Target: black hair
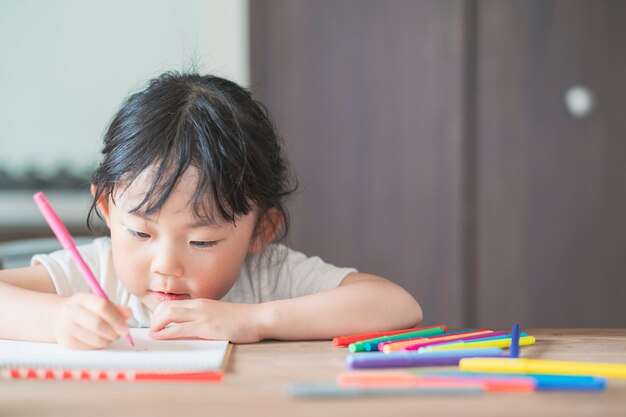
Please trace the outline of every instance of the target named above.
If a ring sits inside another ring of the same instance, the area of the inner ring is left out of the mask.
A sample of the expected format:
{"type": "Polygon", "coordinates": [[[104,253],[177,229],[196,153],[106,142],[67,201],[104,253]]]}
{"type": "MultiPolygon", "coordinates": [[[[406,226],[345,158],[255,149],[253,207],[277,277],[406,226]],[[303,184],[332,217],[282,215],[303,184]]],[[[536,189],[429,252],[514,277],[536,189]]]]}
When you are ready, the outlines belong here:
{"type": "Polygon", "coordinates": [[[129,96],[114,117],[104,136],[103,159],[91,177],[97,189],[86,222],[91,230],[93,214],[101,218],[96,206],[102,197],[113,197],[117,187],[126,187],[142,172],[148,168],[154,168],[154,178],[143,200],[133,210],[148,215],[159,212],[174,189],[181,175],[191,166],[197,168],[199,177],[191,204],[196,216],[235,223],[238,218],[258,209],[257,226],[270,209],[277,209],[283,218],[283,226],[278,241],[288,235],[289,219],[285,204],[286,197],[296,190],[298,184],[289,171],[280,140],[264,105],[253,98],[249,91],[233,82],[216,76],[188,73],[168,72],[150,81],[145,89],[129,96]]]}

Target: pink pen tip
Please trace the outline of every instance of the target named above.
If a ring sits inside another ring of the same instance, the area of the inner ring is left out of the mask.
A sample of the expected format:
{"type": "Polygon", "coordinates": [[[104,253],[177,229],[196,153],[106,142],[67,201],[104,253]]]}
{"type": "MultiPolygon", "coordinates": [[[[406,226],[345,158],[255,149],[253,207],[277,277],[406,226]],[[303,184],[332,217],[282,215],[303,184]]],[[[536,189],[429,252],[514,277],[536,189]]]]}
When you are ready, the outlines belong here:
{"type": "Polygon", "coordinates": [[[126,336],[125,336],[128,341],[131,345],[133,347],[135,347],[135,344],[129,332],[128,334],[127,332],[126,336]]]}

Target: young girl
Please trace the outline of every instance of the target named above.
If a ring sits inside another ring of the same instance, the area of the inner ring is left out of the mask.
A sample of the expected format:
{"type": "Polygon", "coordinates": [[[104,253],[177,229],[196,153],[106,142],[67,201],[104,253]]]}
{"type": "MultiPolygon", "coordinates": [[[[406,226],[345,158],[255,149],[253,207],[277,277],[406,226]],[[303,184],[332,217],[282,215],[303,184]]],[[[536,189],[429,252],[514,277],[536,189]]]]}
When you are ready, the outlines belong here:
{"type": "Polygon", "coordinates": [[[226,339],[240,344],[268,339],[326,339],[345,334],[410,327],[422,319],[420,307],[411,295],[390,281],[348,268],[337,268],[315,257],[310,258],[277,243],[289,229],[284,200],[293,190],[281,146],[264,107],[243,88],[230,81],[213,76],[167,73],[151,81],[146,89],[129,97],[113,120],[104,138],[103,159],[92,178],[93,202],[89,218],[96,212],[110,229],[110,237],[95,239],[91,244],[78,248],[111,301],[105,300],[89,292],[86,282],[66,250],[33,257],[32,267],[0,271],[0,338],[54,342],[73,348],[103,348],[128,332],[128,326],[150,327],[154,339],[187,338],[226,339]]]}

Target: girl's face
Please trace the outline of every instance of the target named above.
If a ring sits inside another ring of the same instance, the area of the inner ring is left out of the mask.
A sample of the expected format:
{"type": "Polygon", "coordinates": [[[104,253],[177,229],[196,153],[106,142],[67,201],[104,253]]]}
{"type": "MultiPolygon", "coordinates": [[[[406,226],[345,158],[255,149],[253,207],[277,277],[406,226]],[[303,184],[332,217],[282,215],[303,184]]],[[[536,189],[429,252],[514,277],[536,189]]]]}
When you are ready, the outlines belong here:
{"type": "Polygon", "coordinates": [[[258,251],[252,241],[257,216],[254,211],[238,219],[236,225],[229,223],[212,224],[197,218],[189,202],[194,195],[197,178],[197,169],[190,167],[184,174],[160,211],[148,217],[139,212],[130,213],[142,200],[153,179],[148,170],[138,176],[125,191],[117,192],[114,203],[111,199],[99,205],[111,235],[113,263],[116,272],[123,285],[152,311],[163,301],[198,298],[219,299],[225,295],[233,285],[247,254],[258,251]]]}

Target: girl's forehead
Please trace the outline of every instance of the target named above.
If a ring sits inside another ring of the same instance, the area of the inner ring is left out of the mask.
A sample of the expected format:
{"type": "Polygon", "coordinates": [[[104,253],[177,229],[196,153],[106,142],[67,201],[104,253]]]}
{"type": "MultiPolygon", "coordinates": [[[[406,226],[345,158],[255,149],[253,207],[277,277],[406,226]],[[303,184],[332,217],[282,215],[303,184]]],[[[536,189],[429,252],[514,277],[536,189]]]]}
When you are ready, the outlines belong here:
{"type": "MultiPolygon", "coordinates": [[[[122,179],[116,188],[116,193],[127,199],[135,199],[142,201],[148,193],[152,192],[157,193],[163,188],[164,183],[172,180],[173,172],[167,172],[159,178],[159,181],[155,184],[157,176],[157,167],[151,166],[136,175],[132,175],[122,179]]],[[[197,188],[199,177],[197,167],[189,166],[178,178],[174,179],[176,182],[170,194],[179,194],[185,196],[193,196],[197,188]]]]}
{"type": "Polygon", "coordinates": [[[193,200],[189,200],[180,195],[176,196],[169,196],[163,204],[150,211],[155,206],[151,200],[144,203],[145,195],[136,195],[125,199],[126,192],[119,198],[115,199],[112,203],[123,216],[136,216],[154,221],[174,218],[178,221],[187,224],[221,227],[227,226],[228,222],[215,214],[215,210],[209,208],[209,204],[195,205],[193,200]]]}
{"type": "MultiPolygon", "coordinates": [[[[217,207],[218,203],[211,192],[200,188],[200,170],[191,164],[176,178],[172,177],[174,170],[167,170],[159,176],[159,165],[152,165],[135,176],[124,177],[113,189],[111,195],[114,204],[120,209],[126,212],[141,215],[161,214],[165,211],[169,214],[183,215],[187,217],[217,225],[236,222],[237,219],[243,217],[244,213],[234,214],[233,218],[224,217],[222,207],[217,207]],[[169,187],[173,183],[173,187],[169,187]]],[[[251,210],[255,217],[259,210],[255,205],[251,203],[251,210]]]]}
{"type": "MultiPolygon", "coordinates": [[[[149,207],[161,199],[164,192],[163,182],[170,180],[170,177],[161,177],[160,181],[155,184],[156,172],[156,168],[148,168],[132,178],[125,178],[117,184],[112,194],[115,204],[121,208],[128,209],[127,211],[135,209],[139,206],[143,209],[149,207]]],[[[168,210],[172,210],[181,212],[194,209],[194,202],[199,201],[208,200],[197,195],[198,174],[196,167],[190,167],[177,179],[173,188],[168,194],[162,209],[167,206],[168,210]]],[[[197,208],[208,209],[210,207],[195,207],[197,208]]]]}

